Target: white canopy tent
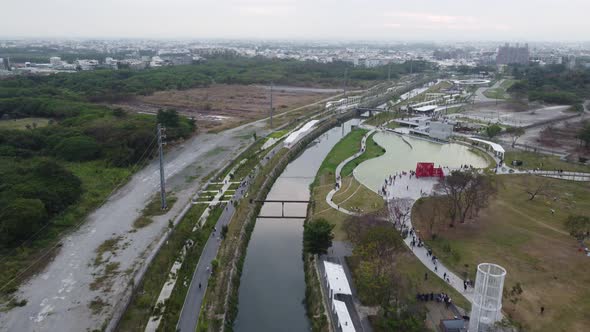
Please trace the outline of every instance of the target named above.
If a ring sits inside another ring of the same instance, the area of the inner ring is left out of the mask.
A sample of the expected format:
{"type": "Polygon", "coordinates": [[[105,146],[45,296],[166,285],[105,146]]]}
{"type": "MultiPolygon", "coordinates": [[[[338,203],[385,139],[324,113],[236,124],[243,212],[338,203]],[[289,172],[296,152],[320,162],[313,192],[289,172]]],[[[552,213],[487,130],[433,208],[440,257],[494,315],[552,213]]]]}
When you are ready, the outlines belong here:
{"type": "Polygon", "coordinates": [[[469,139],[476,142],[482,143],[488,146],[494,151],[494,155],[503,160],[505,151],[503,147],[499,144],[493,142],[480,139],[471,137],[469,139]]]}
{"type": "Polygon", "coordinates": [[[315,124],[319,122],[318,120],[311,120],[303,125],[302,127],[295,131],[290,134],[285,140],[285,144],[289,147],[301,137],[302,135],[311,130],[311,129],[315,124]]]}
{"type": "Polygon", "coordinates": [[[338,320],[338,324],[342,331],[343,332],[354,332],[356,331],[353,324],[345,303],[345,302],[337,300],[333,300],[333,308],[337,316],[338,320]]]}
{"type": "Polygon", "coordinates": [[[326,261],[324,261],[324,266],[329,289],[330,291],[330,297],[334,298],[335,294],[353,295],[352,294],[345,272],[342,265],[337,264],[326,261]]]}

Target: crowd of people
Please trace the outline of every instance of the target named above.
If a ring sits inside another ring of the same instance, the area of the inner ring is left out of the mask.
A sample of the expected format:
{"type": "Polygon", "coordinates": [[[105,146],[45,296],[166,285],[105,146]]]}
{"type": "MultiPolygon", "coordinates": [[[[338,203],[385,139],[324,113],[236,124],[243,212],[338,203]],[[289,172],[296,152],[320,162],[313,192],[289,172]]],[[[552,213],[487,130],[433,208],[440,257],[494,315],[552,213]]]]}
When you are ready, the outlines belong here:
{"type": "Polygon", "coordinates": [[[433,301],[440,302],[438,303],[444,302],[447,308],[452,304],[452,300],[450,296],[442,292],[440,293],[434,293],[430,292],[432,293],[418,293],[416,296],[416,300],[424,302],[433,301]]]}

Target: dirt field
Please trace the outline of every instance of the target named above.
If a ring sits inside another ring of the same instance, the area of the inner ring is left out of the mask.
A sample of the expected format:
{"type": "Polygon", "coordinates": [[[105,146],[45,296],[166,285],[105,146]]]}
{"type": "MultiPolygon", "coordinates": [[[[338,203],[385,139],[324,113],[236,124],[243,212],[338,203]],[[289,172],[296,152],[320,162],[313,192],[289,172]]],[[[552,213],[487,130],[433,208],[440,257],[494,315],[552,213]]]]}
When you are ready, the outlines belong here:
{"type": "Polygon", "coordinates": [[[449,115],[449,117],[466,117],[482,123],[499,123],[503,125],[514,126],[526,126],[548,120],[559,118],[573,114],[567,111],[570,106],[542,106],[531,104],[530,106],[525,104],[510,102],[488,102],[484,103],[479,103],[466,106],[465,112],[449,115]]]}
{"type": "MultiPolygon", "coordinates": [[[[217,130],[268,116],[270,104],[270,95],[268,87],[249,85],[225,85],[219,84],[204,88],[199,88],[180,91],[174,90],[157,92],[149,96],[139,96],[134,99],[114,106],[137,112],[154,113],[163,108],[174,108],[186,116],[195,118],[199,128],[209,130],[217,130]]],[[[337,89],[297,88],[292,87],[274,87],[273,92],[273,106],[276,114],[328,98],[339,93],[337,89]]]]}

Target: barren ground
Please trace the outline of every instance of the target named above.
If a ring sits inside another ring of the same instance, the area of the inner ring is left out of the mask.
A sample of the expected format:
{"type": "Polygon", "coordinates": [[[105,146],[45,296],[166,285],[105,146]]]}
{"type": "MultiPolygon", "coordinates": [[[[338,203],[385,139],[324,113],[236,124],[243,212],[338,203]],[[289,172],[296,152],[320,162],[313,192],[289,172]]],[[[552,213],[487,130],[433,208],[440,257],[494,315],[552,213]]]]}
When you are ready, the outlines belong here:
{"type": "MultiPolygon", "coordinates": [[[[251,85],[229,85],[218,84],[205,88],[198,88],[181,91],[177,90],[161,91],[149,96],[139,96],[132,100],[114,105],[115,106],[138,112],[153,113],[162,108],[174,108],[186,116],[195,118],[200,128],[212,131],[235,126],[240,123],[248,122],[268,116],[268,112],[270,105],[270,95],[268,87],[251,85]]],[[[273,89],[273,106],[276,114],[321,100],[340,93],[338,89],[299,88],[278,86],[273,89]]]]}

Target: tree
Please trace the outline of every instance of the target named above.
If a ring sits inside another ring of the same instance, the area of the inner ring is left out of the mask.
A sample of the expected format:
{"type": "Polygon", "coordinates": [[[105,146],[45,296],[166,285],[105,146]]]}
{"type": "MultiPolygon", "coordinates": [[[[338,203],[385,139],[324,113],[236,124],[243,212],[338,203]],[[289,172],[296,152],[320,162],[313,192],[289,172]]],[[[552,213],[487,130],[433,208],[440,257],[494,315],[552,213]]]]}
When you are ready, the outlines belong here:
{"type": "Polygon", "coordinates": [[[585,147],[588,148],[590,147],[590,124],[587,124],[584,128],[580,130],[577,136],[578,139],[580,139],[580,141],[585,143],[585,147]]]}
{"type": "Polygon", "coordinates": [[[523,292],[523,289],[520,282],[517,282],[509,291],[503,290],[503,297],[507,299],[512,303],[513,307],[512,313],[514,313],[515,312],[517,303],[521,300],[521,296],[523,292]]]}
{"type": "Polygon", "coordinates": [[[486,135],[490,138],[492,138],[498,135],[502,130],[502,129],[499,125],[495,124],[493,124],[486,127],[485,132],[486,130],[486,135]]]}
{"type": "Polygon", "coordinates": [[[68,161],[86,161],[94,159],[100,154],[100,147],[96,141],[92,138],[87,136],[76,136],[74,137],[66,138],[57,145],[55,149],[56,155],[68,161]]]}
{"type": "Polygon", "coordinates": [[[444,214],[448,209],[446,205],[446,200],[442,197],[430,197],[419,199],[414,206],[413,212],[417,218],[426,222],[428,227],[428,231],[432,240],[437,236],[436,235],[437,226],[441,224],[444,214]]]}
{"type": "Polygon", "coordinates": [[[450,227],[454,226],[454,222],[458,220],[463,224],[466,220],[467,216],[477,214],[481,208],[486,206],[489,200],[497,191],[494,179],[492,175],[480,174],[476,171],[472,170],[466,171],[454,171],[449,175],[443,178],[436,187],[443,192],[447,201],[449,217],[451,218],[451,222],[450,227]]]}
{"type": "Polygon", "coordinates": [[[409,217],[412,209],[413,201],[407,198],[395,198],[388,203],[389,215],[394,221],[395,227],[400,227],[405,224],[409,217]]]}
{"type": "Polygon", "coordinates": [[[524,128],[520,127],[510,127],[506,129],[506,131],[510,136],[512,140],[512,147],[514,148],[517,141],[525,132],[524,128]]]}
{"type": "Polygon", "coordinates": [[[0,214],[0,243],[10,246],[12,246],[23,240],[25,240],[31,235],[38,231],[47,218],[47,214],[43,202],[38,199],[31,199],[17,198],[7,205],[0,214]]]}
{"type": "Polygon", "coordinates": [[[523,190],[529,195],[529,201],[534,200],[537,196],[544,195],[549,195],[551,191],[552,187],[552,183],[546,179],[538,177],[527,177],[524,182],[524,186],[525,186],[523,190]]]}
{"type": "Polygon", "coordinates": [[[158,123],[159,123],[165,127],[178,127],[179,125],[180,119],[179,115],[177,111],[173,109],[165,110],[159,109],[157,115],[157,119],[158,123]]]}
{"type": "Polygon", "coordinates": [[[304,251],[311,254],[326,254],[328,249],[332,246],[332,241],[334,236],[332,230],[333,232],[334,225],[330,224],[327,220],[323,219],[318,220],[309,222],[304,225],[304,240],[303,238],[304,245],[304,251]]]}
{"type": "Polygon", "coordinates": [[[590,236],[590,217],[586,216],[576,215],[569,215],[565,222],[565,228],[569,231],[570,235],[580,241],[584,240],[590,236]]]}

